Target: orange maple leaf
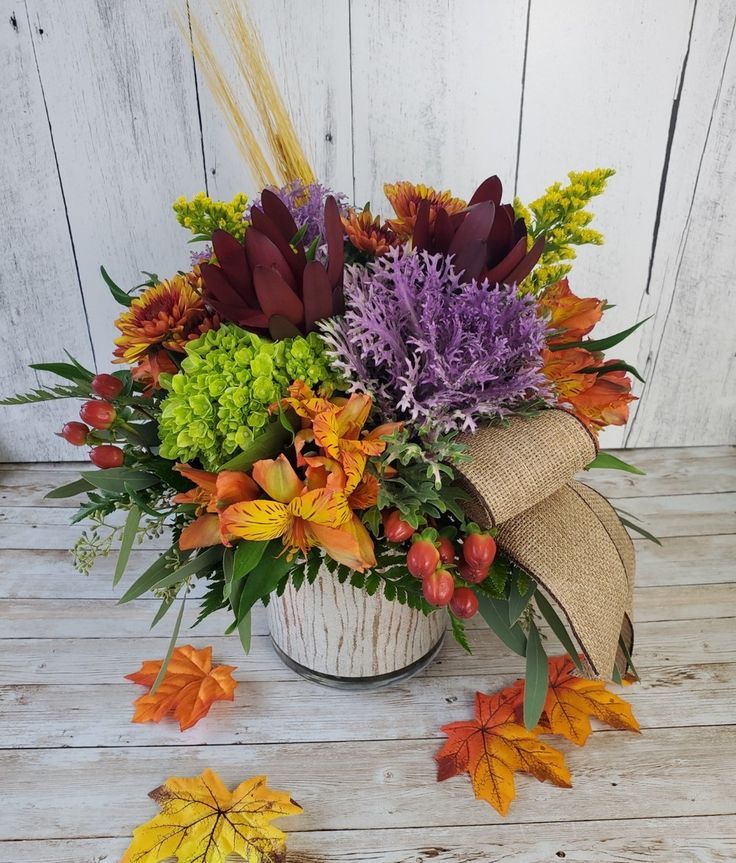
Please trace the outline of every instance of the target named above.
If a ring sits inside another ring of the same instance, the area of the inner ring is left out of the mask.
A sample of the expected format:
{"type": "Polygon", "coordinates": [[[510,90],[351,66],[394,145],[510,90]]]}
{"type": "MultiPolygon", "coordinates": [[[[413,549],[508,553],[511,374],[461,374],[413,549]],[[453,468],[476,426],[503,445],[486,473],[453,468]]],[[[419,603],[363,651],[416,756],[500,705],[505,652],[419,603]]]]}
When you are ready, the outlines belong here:
{"type": "MultiPolygon", "coordinates": [[[[604,681],[581,678],[575,674],[575,665],[568,655],[549,658],[548,667],[548,691],[538,728],[539,732],[558,734],[581,746],[585,744],[592,730],[590,720],[593,717],[616,729],[638,732],[641,728],[634,716],[630,705],[620,697],[606,689],[604,681]]],[[[516,691],[519,706],[523,703],[524,680],[518,680],[511,689],[516,691]]],[[[517,706],[517,716],[521,707],[517,706]]]]}
{"type": "MultiPolygon", "coordinates": [[[[148,692],[135,701],[135,711],[132,721],[136,723],[158,722],[171,711],[179,722],[181,731],[190,728],[206,715],[214,702],[220,700],[233,700],[233,694],[237,683],[232,677],[233,666],[222,666],[212,667],[212,648],[208,647],[198,650],[189,644],[174,649],[165,675],[155,693],[148,692]]],[[[149,660],[143,662],[139,671],[126,676],[130,681],[152,688],[162,665],[162,660],[149,660]]]]}
{"type": "Polygon", "coordinates": [[[510,804],[515,796],[514,773],[520,772],[529,773],[541,781],[549,781],[560,787],[571,787],[571,778],[562,753],[542,741],[515,720],[518,694],[512,687],[491,696],[476,692],[476,715],[473,721],[452,723],[441,728],[449,737],[435,757],[438,764],[438,782],[467,771],[470,775],[476,798],[485,800],[502,815],[506,815],[510,804]]]}

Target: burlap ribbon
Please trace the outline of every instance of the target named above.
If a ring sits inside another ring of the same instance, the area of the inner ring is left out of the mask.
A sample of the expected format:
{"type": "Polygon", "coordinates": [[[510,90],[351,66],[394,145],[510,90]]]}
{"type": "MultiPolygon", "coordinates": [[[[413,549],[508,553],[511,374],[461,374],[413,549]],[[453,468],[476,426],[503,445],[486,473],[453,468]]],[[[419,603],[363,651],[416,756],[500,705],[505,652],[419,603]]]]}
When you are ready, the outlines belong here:
{"type": "Polygon", "coordinates": [[[586,672],[593,677],[611,677],[615,662],[622,676],[626,669],[626,656],[619,643],[620,636],[629,652],[633,649],[633,627],[631,621],[635,567],[633,542],[610,504],[599,494],[572,477],[592,461],[598,451],[594,440],[582,423],[564,410],[548,410],[529,420],[515,418],[504,426],[483,429],[460,440],[469,448],[471,459],[459,467],[460,480],[471,496],[466,508],[469,516],[483,527],[498,527],[497,542],[500,548],[532,577],[560,608],[587,662],[586,672]]]}

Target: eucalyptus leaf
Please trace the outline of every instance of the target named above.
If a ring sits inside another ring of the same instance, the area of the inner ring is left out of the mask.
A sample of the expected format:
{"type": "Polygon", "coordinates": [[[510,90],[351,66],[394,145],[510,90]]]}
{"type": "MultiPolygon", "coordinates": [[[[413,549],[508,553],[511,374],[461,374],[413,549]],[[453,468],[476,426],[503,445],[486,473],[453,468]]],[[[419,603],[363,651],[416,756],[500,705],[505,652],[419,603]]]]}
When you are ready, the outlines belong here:
{"type": "Polygon", "coordinates": [[[528,606],[536,590],[536,584],[523,574],[526,581],[526,590],[523,594],[520,589],[524,585],[518,571],[514,573],[509,585],[508,607],[509,611],[509,623],[512,627],[518,621],[528,606]]]}
{"type": "Polygon", "coordinates": [[[113,578],[113,587],[117,585],[124,573],[127,566],[130,555],[140,522],[141,514],[141,510],[134,504],[130,509],[128,513],[122,535],[120,548],[113,578]]]}
{"type": "Polygon", "coordinates": [[[620,520],[623,525],[638,533],[645,538],[654,543],[660,546],[662,545],[661,541],[654,535],[639,525],[625,518],[623,518],[619,515],[620,520]]]}
{"type": "Polygon", "coordinates": [[[174,598],[164,598],[151,623],[150,629],[153,629],[167,613],[173,603],[174,598]]]}
{"type": "Polygon", "coordinates": [[[484,620],[500,639],[512,650],[520,656],[526,656],[527,639],[519,624],[509,625],[509,618],[508,601],[504,599],[496,599],[478,592],[479,611],[484,620]]]}
{"type": "Polygon", "coordinates": [[[118,602],[121,604],[139,597],[148,591],[155,585],[174,563],[173,554],[174,548],[168,550],[144,571],[118,602]]]}
{"type": "Polygon", "coordinates": [[[135,490],[141,490],[155,485],[160,482],[159,478],[151,473],[122,467],[104,469],[93,471],[83,471],[80,475],[92,485],[103,490],[120,493],[125,491],[126,485],[135,490]]]}
{"type": "Polygon", "coordinates": [[[158,674],[149,693],[151,695],[155,693],[158,687],[164,678],[176,644],[178,637],[183,617],[187,595],[185,591],[179,611],[168,647],[167,651],[158,674]]]}
{"type": "Polygon", "coordinates": [[[238,622],[248,613],[258,600],[263,599],[269,595],[288,572],[291,565],[284,553],[279,557],[275,556],[281,549],[281,542],[272,541],[271,546],[259,563],[243,582],[243,589],[238,604],[237,618],[238,622]]]}
{"type": "Polygon", "coordinates": [[[639,475],[646,475],[646,472],[606,452],[599,452],[593,460],[586,466],[585,470],[596,469],[603,469],[620,470],[639,475]]]}
{"type": "Polygon", "coordinates": [[[59,499],[71,497],[85,492],[94,487],[94,486],[85,479],[79,479],[59,487],[49,492],[45,495],[45,499],[59,499]]]}
{"type": "Polygon", "coordinates": [[[548,660],[536,624],[532,621],[530,625],[527,638],[526,661],[526,670],[524,690],[523,715],[525,727],[530,730],[536,726],[543,710],[548,688],[548,660]]]}
{"type": "Polygon", "coordinates": [[[251,646],[251,612],[249,611],[239,622],[237,626],[238,634],[244,651],[246,655],[249,654],[251,646]]]}
{"type": "MultiPolygon", "coordinates": [[[[199,553],[177,569],[163,577],[152,585],[150,589],[162,589],[177,585],[189,577],[206,569],[210,569],[222,558],[223,550],[222,546],[215,546],[199,553]]],[[[120,601],[121,603],[137,597],[132,596],[127,599],[128,593],[120,601]]]]}
{"type": "Polygon", "coordinates": [[[564,624],[547,598],[538,590],[534,599],[540,612],[549,626],[579,670],[582,671],[583,667],[579,657],[578,652],[564,624]]]}

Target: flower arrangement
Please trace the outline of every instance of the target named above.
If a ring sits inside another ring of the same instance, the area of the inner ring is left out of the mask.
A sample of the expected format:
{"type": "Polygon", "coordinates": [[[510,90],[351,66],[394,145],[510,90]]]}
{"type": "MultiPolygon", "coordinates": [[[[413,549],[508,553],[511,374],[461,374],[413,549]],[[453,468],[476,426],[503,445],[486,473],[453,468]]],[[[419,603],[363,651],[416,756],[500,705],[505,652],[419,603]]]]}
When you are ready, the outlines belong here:
{"type": "MultiPolygon", "coordinates": [[[[112,360],[127,368],[97,375],[73,360],[35,365],[63,380],[8,402],[81,399],[80,420],[70,420],[60,432],[70,444],[87,448],[94,467],[51,496],[84,495],[75,520],[93,520],[73,551],[82,572],[121,539],[115,582],[119,581],[135,542],[170,529],[172,546],[124,592],[126,602],[151,590],[162,602],[156,621],[203,581],[200,618],[227,608],[247,650],[250,612],[256,602],[312,581],[323,566],[337,579],[429,614],[449,613],[456,637],[467,648],[463,622],[480,611],[495,629],[494,614],[503,606],[511,631],[534,628],[533,578],[496,544],[496,529],[483,529],[466,515],[467,493],[459,479],[470,435],[519,417],[529,420],[557,407],[575,415],[595,437],[602,428],[627,422],[633,368],[604,354],[632,330],[599,340],[588,337],[605,312],[606,300],[575,296],[567,280],[576,245],[601,242],[586,205],[605,188],[611,170],[570,173],[568,186],[554,185],[532,205],[502,204],[502,182],[491,176],[466,201],[447,192],[403,182],[385,186],[394,213],[385,219],[347,205],[345,197],[296,178],[281,188],[266,188],[252,204],[242,194],[225,204],[200,195],[173,204],[178,219],[202,246],[189,269],[125,292],[101,271],[121,309],[112,360]]],[[[548,602],[536,607],[556,629],[565,628],[548,602]]]]}

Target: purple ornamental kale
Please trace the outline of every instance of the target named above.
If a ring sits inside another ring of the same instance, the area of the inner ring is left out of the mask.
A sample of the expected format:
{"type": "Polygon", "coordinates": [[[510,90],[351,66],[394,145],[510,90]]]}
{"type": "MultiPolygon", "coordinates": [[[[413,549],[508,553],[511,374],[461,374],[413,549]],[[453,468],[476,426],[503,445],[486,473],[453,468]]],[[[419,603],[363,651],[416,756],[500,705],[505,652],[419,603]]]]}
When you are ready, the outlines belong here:
{"type": "Polygon", "coordinates": [[[518,296],[514,286],[489,287],[487,282],[460,283],[449,257],[395,249],[365,267],[347,267],[344,288],[347,309],[344,317],[331,319],[321,325],[329,357],[354,390],[371,392],[384,418],[406,419],[435,435],[455,430],[474,431],[482,418],[499,419],[518,411],[523,401],[549,397],[541,367],[546,327],[531,296],[518,296]]]}
{"type": "MultiPolygon", "coordinates": [[[[275,193],[289,209],[299,229],[307,225],[304,237],[304,244],[308,246],[318,235],[324,239],[324,205],[326,198],[330,195],[334,196],[342,213],[346,210],[347,199],[344,195],[334,192],[318,183],[306,184],[299,180],[295,180],[281,188],[269,187],[269,190],[275,193]]],[[[250,206],[260,206],[260,198],[255,198],[250,206]]],[[[248,209],[245,215],[246,220],[251,217],[248,209]]]]}

